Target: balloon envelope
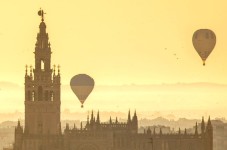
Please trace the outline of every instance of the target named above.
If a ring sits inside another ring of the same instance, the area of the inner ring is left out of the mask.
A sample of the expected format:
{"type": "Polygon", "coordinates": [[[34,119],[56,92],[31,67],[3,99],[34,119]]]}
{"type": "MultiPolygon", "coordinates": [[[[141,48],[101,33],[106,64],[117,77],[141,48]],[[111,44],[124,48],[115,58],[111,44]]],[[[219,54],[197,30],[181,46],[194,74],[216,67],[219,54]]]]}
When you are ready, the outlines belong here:
{"type": "Polygon", "coordinates": [[[208,57],[214,48],[216,43],[216,38],[215,34],[212,30],[208,29],[200,29],[196,31],[195,31],[192,38],[193,45],[199,55],[203,61],[204,62],[203,65],[205,65],[205,62],[208,57]]]}
{"type": "Polygon", "coordinates": [[[82,104],[81,107],[83,107],[83,104],[93,89],[94,87],[94,82],[93,78],[92,78],[89,76],[85,74],[80,74],[73,76],[70,82],[70,85],[73,92],[74,92],[81,103],[82,104]]]}

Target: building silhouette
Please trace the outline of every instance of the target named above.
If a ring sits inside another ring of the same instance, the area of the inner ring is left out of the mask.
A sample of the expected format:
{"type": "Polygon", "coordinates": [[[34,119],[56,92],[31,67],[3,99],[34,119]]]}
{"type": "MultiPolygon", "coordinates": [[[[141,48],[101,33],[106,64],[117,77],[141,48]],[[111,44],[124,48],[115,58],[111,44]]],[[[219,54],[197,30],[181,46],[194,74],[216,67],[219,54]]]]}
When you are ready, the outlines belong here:
{"type": "Polygon", "coordinates": [[[35,65],[34,69],[30,65],[30,72],[27,66],[25,72],[25,127],[21,126],[19,120],[15,130],[15,142],[13,148],[15,150],[213,150],[213,131],[210,119],[210,117],[206,125],[203,118],[201,125],[201,131],[199,134],[198,131],[197,122],[196,125],[194,134],[188,134],[185,128],[185,132],[179,129],[179,133],[163,134],[161,129],[157,132],[154,127],[153,131],[149,128],[143,133],[138,133],[138,119],[135,111],[131,118],[131,115],[129,110],[127,122],[119,122],[117,118],[115,119],[110,118],[109,123],[104,123],[100,122],[100,118],[99,111],[95,116],[92,111],[90,118],[88,116],[86,125],[79,128],[74,127],[70,129],[69,124],[66,124],[65,130],[61,132],[60,113],[60,107],[61,103],[60,96],[61,92],[60,85],[61,85],[60,81],[61,77],[60,72],[60,68],[51,67],[51,47],[48,38],[48,34],[46,31],[46,23],[45,25],[42,9],[38,13],[42,18],[39,28],[39,32],[37,35],[37,41],[35,45],[35,65]]]}

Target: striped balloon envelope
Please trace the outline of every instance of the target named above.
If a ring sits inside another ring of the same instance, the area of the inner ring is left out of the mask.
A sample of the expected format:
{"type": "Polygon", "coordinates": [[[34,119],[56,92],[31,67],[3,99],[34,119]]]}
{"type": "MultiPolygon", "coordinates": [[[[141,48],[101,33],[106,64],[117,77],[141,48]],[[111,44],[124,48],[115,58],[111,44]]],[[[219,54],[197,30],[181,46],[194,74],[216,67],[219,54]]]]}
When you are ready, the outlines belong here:
{"type": "Polygon", "coordinates": [[[208,29],[200,29],[196,31],[195,31],[192,38],[192,42],[194,47],[201,58],[203,62],[204,67],[205,66],[205,62],[208,57],[213,50],[216,44],[216,36],[214,32],[212,30],[208,29]]]}
{"type": "Polygon", "coordinates": [[[89,95],[92,91],[94,87],[95,82],[93,81],[95,80],[88,75],[84,74],[78,74],[78,75],[73,76],[70,82],[70,85],[72,90],[75,94],[79,100],[81,104],[82,109],[83,107],[83,105],[85,101],[89,95]]]}

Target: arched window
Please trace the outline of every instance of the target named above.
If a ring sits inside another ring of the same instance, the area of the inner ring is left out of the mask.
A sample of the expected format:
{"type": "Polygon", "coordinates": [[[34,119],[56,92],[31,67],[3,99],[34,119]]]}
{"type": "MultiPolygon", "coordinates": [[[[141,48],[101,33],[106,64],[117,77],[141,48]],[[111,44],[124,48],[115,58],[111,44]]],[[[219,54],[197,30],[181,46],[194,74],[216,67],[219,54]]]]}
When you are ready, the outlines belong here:
{"type": "Polygon", "coordinates": [[[41,101],[42,101],[43,97],[43,90],[42,86],[39,86],[38,89],[38,100],[41,101]]]}
{"type": "Polygon", "coordinates": [[[34,101],[35,99],[35,93],[36,92],[32,91],[32,99],[30,100],[34,101]]]}
{"type": "Polygon", "coordinates": [[[41,62],[41,70],[44,70],[44,60],[41,60],[40,64],[41,62]]]}
{"type": "Polygon", "coordinates": [[[41,48],[44,48],[44,42],[45,41],[41,40],[41,48]]]}

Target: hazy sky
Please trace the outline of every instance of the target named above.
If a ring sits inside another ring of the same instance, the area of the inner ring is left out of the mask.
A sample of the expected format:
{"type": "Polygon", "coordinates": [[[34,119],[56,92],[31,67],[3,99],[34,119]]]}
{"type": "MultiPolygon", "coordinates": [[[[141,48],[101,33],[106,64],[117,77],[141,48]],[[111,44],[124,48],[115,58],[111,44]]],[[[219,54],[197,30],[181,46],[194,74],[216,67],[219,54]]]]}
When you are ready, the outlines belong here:
{"type": "Polygon", "coordinates": [[[94,78],[97,85],[149,84],[174,83],[208,82],[227,84],[227,48],[226,44],[227,26],[227,0],[123,0],[66,0],[62,1],[58,0],[12,0],[8,1],[2,1],[0,7],[0,16],[1,20],[0,29],[0,65],[0,81],[9,81],[23,86],[24,82],[25,64],[34,65],[34,50],[40,19],[37,13],[41,6],[46,13],[45,20],[53,53],[52,56],[52,64],[61,64],[62,84],[68,84],[72,76],[79,73],[84,73],[88,74],[94,78]],[[195,30],[202,28],[208,28],[214,31],[217,38],[217,42],[214,50],[209,57],[204,68],[200,59],[192,44],[192,36],[195,30]]]}

